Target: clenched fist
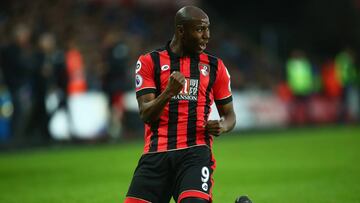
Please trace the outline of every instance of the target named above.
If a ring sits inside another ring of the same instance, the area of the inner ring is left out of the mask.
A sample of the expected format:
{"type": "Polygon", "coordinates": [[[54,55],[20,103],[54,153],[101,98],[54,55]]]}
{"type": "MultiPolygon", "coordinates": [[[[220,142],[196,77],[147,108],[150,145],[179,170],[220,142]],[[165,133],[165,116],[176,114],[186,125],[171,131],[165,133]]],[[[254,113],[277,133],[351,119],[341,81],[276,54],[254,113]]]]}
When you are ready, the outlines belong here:
{"type": "Polygon", "coordinates": [[[209,133],[215,136],[218,136],[224,132],[223,120],[210,120],[204,125],[206,126],[204,126],[209,133]]]}
{"type": "Polygon", "coordinates": [[[167,86],[165,92],[166,90],[169,94],[170,92],[170,96],[174,96],[178,94],[182,89],[185,84],[185,79],[184,75],[177,71],[175,71],[170,75],[167,86]]]}

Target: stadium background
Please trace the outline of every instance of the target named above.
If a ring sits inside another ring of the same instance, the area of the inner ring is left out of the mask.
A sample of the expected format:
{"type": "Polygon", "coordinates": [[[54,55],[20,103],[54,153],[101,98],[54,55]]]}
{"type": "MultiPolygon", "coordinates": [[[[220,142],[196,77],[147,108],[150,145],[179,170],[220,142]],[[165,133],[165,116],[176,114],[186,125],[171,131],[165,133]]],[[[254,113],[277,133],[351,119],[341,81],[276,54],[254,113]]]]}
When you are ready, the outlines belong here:
{"type": "MultiPolygon", "coordinates": [[[[237,125],[234,132],[215,140],[215,152],[218,162],[214,195],[216,202],[231,202],[239,194],[248,194],[257,202],[360,202],[359,169],[359,98],[360,0],[328,1],[259,1],[220,1],[106,0],[48,1],[44,0],[22,1],[14,0],[0,3],[0,178],[0,202],[109,202],[122,201],[134,168],[142,150],[143,126],[138,116],[134,90],[134,66],[139,55],[163,45],[173,36],[173,14],[183,5],[198,5],[208,13],[211,21],[211,41],[207,50],[223,58],[231,74],[235,108],[237,115],[237,125]]],[[[215,110],[211,117],[218,117],[215,110]]]]}

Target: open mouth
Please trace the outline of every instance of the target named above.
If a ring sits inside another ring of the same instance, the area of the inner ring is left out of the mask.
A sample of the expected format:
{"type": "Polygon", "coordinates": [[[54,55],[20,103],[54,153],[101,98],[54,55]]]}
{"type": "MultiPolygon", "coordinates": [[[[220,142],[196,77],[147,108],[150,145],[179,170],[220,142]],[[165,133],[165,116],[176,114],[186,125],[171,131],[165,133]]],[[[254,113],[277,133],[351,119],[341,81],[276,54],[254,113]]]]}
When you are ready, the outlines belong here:
{"type": "Polygon", "coordinates": [[[199,46],[202,50],[206,49],[206,43],[200,43],[199,46]]]}

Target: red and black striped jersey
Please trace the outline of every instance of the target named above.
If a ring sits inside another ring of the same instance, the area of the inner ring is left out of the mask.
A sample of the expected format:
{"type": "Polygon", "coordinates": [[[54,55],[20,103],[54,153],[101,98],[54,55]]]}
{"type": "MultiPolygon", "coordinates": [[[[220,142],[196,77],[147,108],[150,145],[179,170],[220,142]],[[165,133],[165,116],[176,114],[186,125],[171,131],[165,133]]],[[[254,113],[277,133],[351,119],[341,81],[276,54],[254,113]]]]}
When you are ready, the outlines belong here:
{"type": "Polygon", "coordinates": [[[159,49],[147,54],[140,56],[136,66],[135,83],[136,81],[136,96],[138,97],[146,94],[153,93],[157,96],[166,88],[169,76],[174,71],[179,71],[185,76],[186,82],[181,92],[177,95],[172,97],[169,102],[165,107],[158,121],[149,124],[145,124],[145,140],[144,153],[159,152],[186,148],[198,145],[205,145],[212,146],[212,136],[205,130],[204,125],[208,119],[211,109],[211,105],[215,101],[217,105],[223,105],[232,101],[232,97],[230,83],[230,76],[222,60],[207,53],[203,53],[193,56],[184,56],[180,57],[171,51],[168,44],[165,48],[159,49]]]}

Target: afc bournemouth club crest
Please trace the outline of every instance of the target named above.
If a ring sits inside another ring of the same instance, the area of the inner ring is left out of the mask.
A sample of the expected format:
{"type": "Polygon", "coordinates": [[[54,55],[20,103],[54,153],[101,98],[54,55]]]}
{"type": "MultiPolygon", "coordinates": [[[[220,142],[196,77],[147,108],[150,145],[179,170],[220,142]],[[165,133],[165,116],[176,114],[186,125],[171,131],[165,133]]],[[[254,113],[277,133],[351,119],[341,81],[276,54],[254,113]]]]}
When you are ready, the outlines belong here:
{"type": "Polygon", "coordinates": [[[199,63],[199,65],[198,66],[200,71],[202,75],[206,77],[207,75],[208,77],[210,69],[209,66],[207,64],[199,63]]]}

